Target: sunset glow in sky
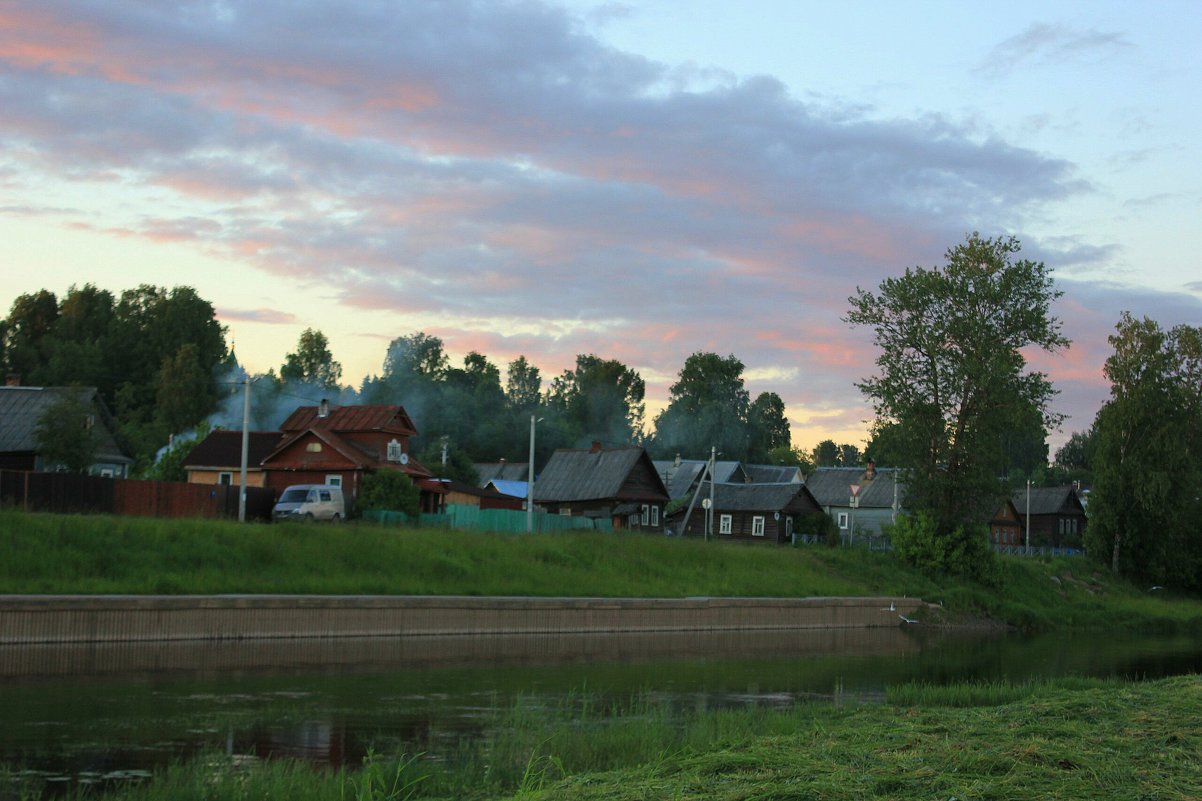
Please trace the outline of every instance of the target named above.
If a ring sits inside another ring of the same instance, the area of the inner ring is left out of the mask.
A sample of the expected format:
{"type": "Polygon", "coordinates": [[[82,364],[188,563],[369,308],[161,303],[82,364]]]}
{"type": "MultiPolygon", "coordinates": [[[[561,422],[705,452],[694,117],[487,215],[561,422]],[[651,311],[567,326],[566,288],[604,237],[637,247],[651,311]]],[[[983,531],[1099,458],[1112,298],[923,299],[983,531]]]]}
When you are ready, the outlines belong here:
{"type": "Polygon", "coordinates": [[[1064,295],[1054,309],[1074,345],[1063,353],[1032,358],[1061,391],[1055,407],[1070,417],[1052,443],[1088,426],[1107,393],[1101,370],[1121,310],[1172,324],[1202,325],[1202,62],[1197,49],[1202,3],[1035,3],[585,2],[211,2],[0,0],[0,315],[18,294],[91,282],[115,292],[144,283],[193,286],[219,309],[243,365],[255,373],[279,366],[306,326],[323,330],[351,385],[380,370],[388,341],[419,330],[442,337],[455,362],[476,349],[501,366],[524,354],[551,380],[584,352],[621,360],[647,379],[650,422],[689,353],[708,350],[741,358],[752,395],[771,389],[786,401],[796,445],[808,448],[823,438],[862,444],[870,411],[853,383],[874,370],[868,333],[842,323],[849,296],[913,265],[933,266],[970,231],[1019,236],[1026,256],[1049,264],[1064,295]]]}

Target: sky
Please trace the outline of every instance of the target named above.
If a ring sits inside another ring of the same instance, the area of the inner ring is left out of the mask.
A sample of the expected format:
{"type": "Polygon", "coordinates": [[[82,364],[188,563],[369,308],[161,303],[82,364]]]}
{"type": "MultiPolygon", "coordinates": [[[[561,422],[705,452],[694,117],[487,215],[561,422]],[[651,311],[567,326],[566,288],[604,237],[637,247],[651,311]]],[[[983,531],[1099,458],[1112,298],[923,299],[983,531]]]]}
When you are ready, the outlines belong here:
{"type": "Polygon", "coordinates": [[[1088,427],[1109,390],[1101,370],[1121,311],[1172,324],[1202,325],[1202,58],[1202,3],[1190,2],[686,2],[415,2],[0,0],[0,314],[21,294],[90,283],[117,292],[143,284],[192,286],[214,305],[242,364],[254,373],[277,368],[308,326],[325,333],[350,385],[380,371],[389,341],[419,331],[442,338],[454,363],[474,349],[503,367],[522,354],[541,369],[546,384],[585,352],[620,360],[646,379],[649,423],[663,406],[685,358],[701,350],[740,358],[750,393],[777,392],[786,403],[795,445],[808,449],[822,439],[863,444],[872,410],[855,385],[875,369],[871,332],[844,324],[849,296],[915,266],[933,267],[970,232],[1021,239],[1023,257],[1045,262],[1063,295],[1052,307],[1072,347],[1029,359],[1060,391],[1052,407],[1067,418],[1051,444],[1088,427]]]}

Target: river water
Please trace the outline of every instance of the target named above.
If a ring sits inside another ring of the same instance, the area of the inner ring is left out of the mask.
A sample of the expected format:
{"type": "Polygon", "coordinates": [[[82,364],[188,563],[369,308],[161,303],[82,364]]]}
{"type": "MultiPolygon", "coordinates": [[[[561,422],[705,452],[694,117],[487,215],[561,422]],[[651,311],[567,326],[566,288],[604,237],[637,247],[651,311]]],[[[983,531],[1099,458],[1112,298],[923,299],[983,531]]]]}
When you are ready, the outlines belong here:
{"type": "Polygon", "coordinates": [[[834,704],[879,702],[889,685],[917,681],[932,683],[1067,676],[1117,676],[1142,679],[1202,671],[1202,638],[1093,635],[1028,637],[940,632],[911,627],[788,632],[436,637],[119,645],[0,646],[0,766],[31,772],[67,786],[140,776],[169,761],[212,750],[255,758],[290,756],[330,765],[358,765],[376,738],[411,743],[426,754],[478,732],[492,714],[521,700],[547,703],[578,693],[621,699],[651,694],[697,708],[766,704],[784,706],[801,700],[834,704]]]}

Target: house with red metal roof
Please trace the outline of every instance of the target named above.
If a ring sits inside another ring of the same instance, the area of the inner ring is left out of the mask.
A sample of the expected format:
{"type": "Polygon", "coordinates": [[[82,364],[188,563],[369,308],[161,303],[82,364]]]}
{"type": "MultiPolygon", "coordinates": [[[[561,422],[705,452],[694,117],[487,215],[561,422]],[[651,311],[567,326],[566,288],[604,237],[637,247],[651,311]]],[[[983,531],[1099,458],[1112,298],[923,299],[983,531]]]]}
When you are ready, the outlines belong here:
{"type": "Polygon", "coordinates": [[[396,470],[409,476],[422,491],[422,511],[438,511],[447,489],[431,479],[433,473],[411,456],[409,442],[418,431],[403,406],[395,405],[332,406],[323,401],[321,405],[299,407],[281,425],[282,439],[261,461],[267,486],[278,491],[295,484],[329,484],[343,487],[344,495],[351,499],[357,498],[365,475],[378,470],[396,470]]]}

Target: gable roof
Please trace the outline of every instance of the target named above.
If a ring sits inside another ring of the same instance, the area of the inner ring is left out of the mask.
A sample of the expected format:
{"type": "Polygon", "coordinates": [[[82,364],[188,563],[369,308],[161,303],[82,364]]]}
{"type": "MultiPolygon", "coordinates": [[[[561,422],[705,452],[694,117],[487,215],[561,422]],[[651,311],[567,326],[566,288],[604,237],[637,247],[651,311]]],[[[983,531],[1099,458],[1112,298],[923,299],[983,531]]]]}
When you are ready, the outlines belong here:
{"type": "Polygon", "coordinates": [[[804,477],[800,468],[796,466],[782,465],[746,464],[742,466],[752,483],[804,483],[804,477]]]}
{"type": "MultiPolygon", "coordinates": [[[[183,463],[185,468],[216,467],[241,467],[242,431],[227,429],[218,429],[212,431],[202,440],[195,445],[185,458],[183,463]]],[[[258,468],[262,461],[283,439],[285,435],[280,432],[249,432],[248,443],[248,467],[258,468]]]]}
{"type": "MultiPolygon", "coordinates": [[[[1070,485],[1052,487],[1030,487],[1030,514],[1035,515],[1066,514],[1085,514],[1084,507],[1074,487],[1070,485]]],[[[1027,489],[1015,491],[1011,499],[1021,516],[1026,514],[1027,506],[1027,489]]]]}
{"type": "MultiPolygon", "coordinates": [[[[708,460],[689,459],[653,460],[654,467],[664,484],[671,499],[683,497],[694,489],[702,474],[708,464],[708,460]]],[[[715,477],[719,483],[745,483],[750,480],[741,463],[737,461],[716,461],[714,468],[715,477]]]]}
{"type": "Polygon", "coordinates": [[[861,488],[858,497],[859,508],[892,508],[894,501],[894,489],[896,483],[898,503],[904,503],[905,487],[900,481],[897,468],[876,468],[876,477],[870,481],[865,481],[865,469],[860,467],[819,467],[805,480],[805,485],[823,507],[848,507],[851,495],[850,485],[859,484],[861,488]]]}
{"type": "Polygon", "coordinates": [[[515,462],[501,461],[499,462],[473,463],[479,477],[480,486],[486,486],[492,480],[504,481],[519,481],[523,482],[527,481],[528,462],[515,462]]]}
{"type": "Polygon", "coordinates": [[[357,405],[353,406],[329,406],[327,417],[320,416],[320,406],[300,406],[280,425],[281,431],[289,433],[313,429],[326,429],[336,432],[361,432],[378,431],[412,436],[417,434],[416,428],[404,408],[398,405],[357,405]]]}
{"type": "Polygon", "coordinates": [[[38,449],[35,432],[38,422],[53,405],[75,392],[79,401],[96,409],[100,432],[96,453],[98,461],[117,463],[133,463],[115,437],[116,426],[96,388],[92,387],[48,387],[2,386],[0,390],[0,452],[17,453],[36,453],[38,449]]]}
{"type": "Polygon", "coordinates": [[[564,449],[556,450],[540,475],[534,489],[534,502],[577,502],[619,498],[625,484],[640,463],[644,463],[649,480],[654,482],[653,495],[666,500],[669,496],[657,471],[642,447],[627,447],[612,449],[564,449]]]}
{"type": "MultiPolygon", "coordinates": [[[[804,484],[793,482],[781,482],[779,483],[719,483],[714,485],[714,508],[721,511],[777,511],[782,510],[800,497],[804,505],[820,511],[821,505],[804,484]]],[[[699,490],[702,498],[709,498],[710,486],[708,481],[701,484],[699,490]]]]}
{"type": "Polygon", "coordinates": [[[499,479],[492,479],[485,485],[485,489],[491,489],[505,496],[524,499],[527,495],[528,487],[527,481],[515,481],[499,479]]]}

